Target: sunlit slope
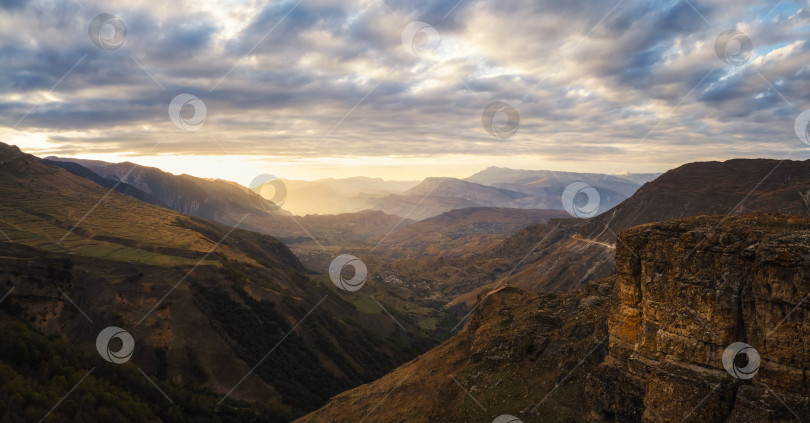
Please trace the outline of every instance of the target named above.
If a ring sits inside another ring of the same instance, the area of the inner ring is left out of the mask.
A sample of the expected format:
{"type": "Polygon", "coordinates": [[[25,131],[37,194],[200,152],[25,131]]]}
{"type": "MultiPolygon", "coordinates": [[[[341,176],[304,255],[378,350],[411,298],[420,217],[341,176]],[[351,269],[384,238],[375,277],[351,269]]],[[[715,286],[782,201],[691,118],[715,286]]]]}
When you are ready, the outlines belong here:
{"type": "MultiPolygon", "coordinates": [[[[227,227],[209,225],[204,221],[148,204],[110,190],[64,171],[39,164],[32,156],[22,153],[16,147],[1,145],[0,150],[2,161],[0,168],[0,212],[2,216],[0,227],[13,242],[31,246],[43,250],[119,260],[128,260],[159,265],[194,264],[216,245],[217,240],[226,234],[227,227]]],[[[274,250],[280,257],[263,257],[296,266],[298,261],[277,242],[265,237],[264,243],[276,243],[274,250]]],[[[246,261],[253,261],[242,248],[233,249],[227,239],[218,250],[231,257],[246,261]]],[[[238,230],[234,239],[246,234],[238,230]]]]}
{"type": "MultiPolygon", "coordinates": [[[[270,421],[286,422],[323,404],[330,396],[377,377],[435,344],[418,327],[404,319],[400,326],[385,314],[361,312],[353,303],[358,299],[336,289],[329,279],[310,277],[287,247],[272,237],[203,220],[136,200],[60,169],[49,167],[11,146],[0,145],[0,230],[0,281],[13,291],[4,302],[18,318],[32,323],[39,330],[74,343],[93,346],[99,330],[111,325],[127,329],[136,341],[133,364],[173,387],[192,386],[222,396],[248,375],[229,397],[253,402],[256,412],[272,417],[270,421]]],[[[106,363],[98,356],[87,368],[106,363]]]]}

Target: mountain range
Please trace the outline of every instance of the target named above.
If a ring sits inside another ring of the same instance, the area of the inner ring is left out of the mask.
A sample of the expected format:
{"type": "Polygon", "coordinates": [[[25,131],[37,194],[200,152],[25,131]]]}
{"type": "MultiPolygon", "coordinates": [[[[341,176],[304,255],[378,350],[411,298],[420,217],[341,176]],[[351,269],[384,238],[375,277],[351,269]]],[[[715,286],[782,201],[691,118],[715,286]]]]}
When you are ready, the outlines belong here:
{"type": "MultiPolygon", "coordinates": [[[[600,174],[520,170],[490,167],[465,179],[429,177],[422,181],[388,181],[377,178],[358,177],[309,181],[279,179],[285,184],[286,192],[278,214],[284,214],[285,210],[297,216],[346,214],[366,210],[377,210],[411,220],[421,220],[460,208],[486,207],[565,210],[561,196],[567,185],[576,182],[583,182],[595,188],[600,194],[598,213],[602,213],[632,195],[644,182],[655,179],[659,174],[631,174],[619,176],[600,174]]],[[[89,171],[96,174],[96,179],[123,183],[142,191],[174,210],[229,224],[235,221],[234,216],[251,209],[256,200],[239,192],[247,189],[231,182],[198,178],[187,175],[174,175],[157,169],[129,163],[109,163],[100,161],[53,157],[47,157],[49,162],[86,175],[89,171]],[[60,163],[73,163],[88,169],[84,170],[60,163]]],[[[284,237],[283,228],[269,226],[270,234],[284,237]]]]}
{"type": "Polygon", "coordinates": [[[342,213],[299,216],[268,204],[251,190],[231,182],[202,179],[129,164],[39,159],[4,144],[0,148],[1,229],[0,280],[9,293],[0,304],[0,331],[15,340],[0,349],[0,376],[14,381],[15,392],[43,392],[43,399],[28,393],[0,403],[0,415],[40,415],[85,374],[88,381],[51,419],[71,420],[82,413],[117,415],[110,405],[125,403],[132,420],[365,422],[572,421],[783,421],[810,418],[806,376],[810,367],[807,314],[810,231],[810,161],[740,160],[686,164],[660,175],[619,176],[489,168],[467,179],[429,178],[396,186],[387,181],[356,177],[360,190],[340,189],[345,180],[325,180],[298,184],[309,195],[362,198],[376,206],[342,213]],[[112,325],[127,328],[137,342],[132,361],[122,366],[107,363],[87,350],[102,327],[112,325]],[[360,257],[369,271],[363,288],[355,293],[337,289],[328,275],[333,258],[343,253],[360,257]],[[754,380],[736,378],[724,369],[723,350],[736,341],[757,348],[763,360],[754,380]],[[571,182],[583,182],[598,190],[600,215],[578,219],[558,205],[571,182]],[[52,379],[42,368],[42,354],[60,350],[62,362],[46,361],[60,379],[52,379]]]}
{"type": "Polygon", "coordinates": [[[175,175],[156,168],[129,163],[109,163],[100,161],[64,159],[49,157],[41,162],[47,165],[62,168],[76,175],[158,206],[228,225],[233,225],[241,221],[240,227],[274,236],[291,243],[301,239],[310,239],[310,235],[326,243],[361,241],[368,241],[394,225],[406,226],[414,221],[369,210],[359,214],[345,213],[334,215],[311,215],[294,217],[281,207],[268,207],[264,199],[246,187],[230,181],[205,179],[186,175],[175,175]]]}

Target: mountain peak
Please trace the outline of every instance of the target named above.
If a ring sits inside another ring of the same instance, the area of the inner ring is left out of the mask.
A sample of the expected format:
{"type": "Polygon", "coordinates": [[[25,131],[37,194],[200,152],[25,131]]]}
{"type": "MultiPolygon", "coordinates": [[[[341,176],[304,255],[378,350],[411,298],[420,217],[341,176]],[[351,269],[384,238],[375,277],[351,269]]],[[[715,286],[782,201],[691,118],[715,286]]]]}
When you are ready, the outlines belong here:
{"type": "Polygon", "coordinates": [[[7,161],[21,156],[28,155],[22,152],[16,145],[11,145],[0,142],[0,157],[3,161],[7,161]]]}
{"type": "Polygon", "coordinates": [[[520,192],[488,186],[451,177],[427,177],[420,184],[407,191],[406,194],[413,195],[430,195],[448,197],[455,197],[464,198],[470,200],[495,201],[495,197],[507,198],[511,200],[528,197],[528,195],[520,192]]]}
{"type": "Polygon", "coordinates": [[[810,186],[807,176],[810,172],[810,160],[801,161],[766,159],[732,159],[724,161],[695,162],[682,165],[663,174],[653,181],[644,185],[634,194],[611,211],[586,222],[581,229],[582,234],[601,234],[598,238],[611,242],[615,240],[613,233],[641,224],[699,215],[727,214],[731,215],[761,212],[775,212],[805,214],[810,186]],[[603,230],[609,222],[611,231],[603,230]]]}

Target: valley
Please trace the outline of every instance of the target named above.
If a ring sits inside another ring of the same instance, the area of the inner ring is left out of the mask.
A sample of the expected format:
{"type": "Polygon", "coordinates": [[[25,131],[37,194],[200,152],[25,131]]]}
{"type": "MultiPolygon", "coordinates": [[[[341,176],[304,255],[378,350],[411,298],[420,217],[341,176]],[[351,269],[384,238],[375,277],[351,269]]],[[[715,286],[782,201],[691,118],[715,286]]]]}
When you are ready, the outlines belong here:
{"type": "Polygon", "coordinates": [[[199,1],[1,0],[0,19],[0,423],[810,423],[810,0],[532,1],[458,0],[301,0],[199,1]]]}
{"type": "Polygon", "coordinates": [[[567,421],[719,421],[752,422],[804,420],[810,417],[810,398],[807,393],[808,344],[807,303],[810,287],[805,279],[810,218],[764,215],[731,217],[698,217],[643,225],[622,233],[616,259],[618,274],[559,293],[536,294],[512,287],[478,296],[480,304],[464,329],[445,343],[374,382],[334,397],[326,407],[296,421],[447,422],[494,421],[498,416],[513,415],[526,422],[567,421]],[[731,376],[724,368],[723,353],[729,344],[742,340],[756,347],[761,357],[756,378],[749,381],[731,376]]]}
{"type": "Polygon", "coordinates": [[[398,325],[382,314],[359,312],[350,299],[335,294],[324,281],[311,277],[296,256],[281,242],[258,233],[225,226],[158,207],[109,190],[63,170],[47,167],[15,147],[3,146],[0,182],[4,195],[0,205],[3,215],[2,230],[7,238],[0,264],[3,271],[3,286],[14,290],[2,304],[8,312],[49,336],[63,337],[81,345],[91,345],[101,327],[114,325],[127,328],[137,340],[134,355],[142,372],[156,376],[159,383],[205,389],[236,400],[260,401],[264,404],[260,413],[268,421],[286,421],[346,388],[380,376],[397,364],[435,345],[437,341],[407,320],[398,325]],[[278,341],[278,350],[267,358],[274,366],[251,369],[278,341]],[[318,384],[317,391],[303,388],[318,384]]]}
{"type": "MultiPolygon", "coordinates": [[[[774,161],[758,160],[688,164],[663,174],[634,192],[628,179],[614,189],[628,198],[593,218],[581,219],[561,209],[480,206],[456,208],[432,215],[453,202],[411,218],[379,210],[297,216],[251,190],[234,183],[179,176],[135,165],[39,159],[4,145],[0,182],[5,193],[0,226],[5,236],[0,267],[9,296],[2,306],[7,332],[32,331],[87,347],[101,324],[125,327],[136,340],[133,358],[145,379],[118,389],[142,399],[155,394],[143,392],[143,380],[184,399],[176,405],[141,403],[142,414],[163,420],[173,412],[207,406],[219,420],[238,411],[258,421],[404,421],[489,421],[507,413],[526,421],[669,421],[667,415],[688,412],[664,407],[654,394],[658,389],[683,390],[690,378],[723,390],[695,417],[744,422],[728,397],[755,404],[758,418],[786,416],[761,390],[744,389],[724,379],[716,361],[726,344],[737,338],[756,342],[762,354],[773,354],[760,373],[796,413],[808,413],[808,399],[800,394],[807,366],[804,346],[788,343],[808,330],[784,310],[806,307],[799,284],[787,298],[767,280],[803,266],[802,239],[806,224],[803,192],[810,192],[807,162],[784,162],[749,193],[739,191],[774,161]],[[329,278],[331,262],[342,253],[360,258],[368,272],[359,291],[340,291],[329,278]],[[734,272],[752,273],[740,263],[753,262],[766,285],[701,286],[699,281],[741,279],[720,261],[732,258],[734,272]],[[745,332],[762,319],[772,325],[784,318],[788,338],[776,337],[765,347],[764,328],[745,332]],[[667,274],[696,281],[681,288],[648,285],[667,274]],[[772,299],[741,303],[724,301],[727,290],[742,302],[740,290],[772,299]],[[717,321],[739,320],[733,326],[705,326],[717,321]],[[687,183],[702,189],[682,191],[673,188],[687,183]],[[729,246],[712,262],[718,243],[729,246]],[[699,217],[729,211],[726,217],[699,217]]],[[[527,186],[549,184],[550,175],[491,168],[469,179],[522,189],[530,193],[431,178],[393,196],[433,196],[497,205],[538,195],[527,186]]],[[[47,382],[40,376],[26,375],[25,361],[12,354],[9,368],[30,390],[47,382]]],[[[117,376],[88,362],[96,384],[110,384],[117,376]]],[[[691,387],[676,404],[694,404],[707,389],[691,387]]],[[[82,346],[70,355],[79,364],[88,357],[82,346]]],[[[16,410],[36,410],[38,405],[24,398],[16,410]]]]}

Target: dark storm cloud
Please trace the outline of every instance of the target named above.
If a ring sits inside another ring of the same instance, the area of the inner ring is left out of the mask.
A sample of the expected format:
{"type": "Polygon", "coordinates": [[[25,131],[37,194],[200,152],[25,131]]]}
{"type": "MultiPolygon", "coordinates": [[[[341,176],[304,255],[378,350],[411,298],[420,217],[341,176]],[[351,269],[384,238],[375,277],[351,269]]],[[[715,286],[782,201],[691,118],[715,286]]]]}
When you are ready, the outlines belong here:
{"type": "Polygon", "coordinates": [[[2,0],[0,3],[0,8],[5,10],[10,11],[18,10],[24,8],[25,4],[26,4],[26,0],[2,0]]]}

